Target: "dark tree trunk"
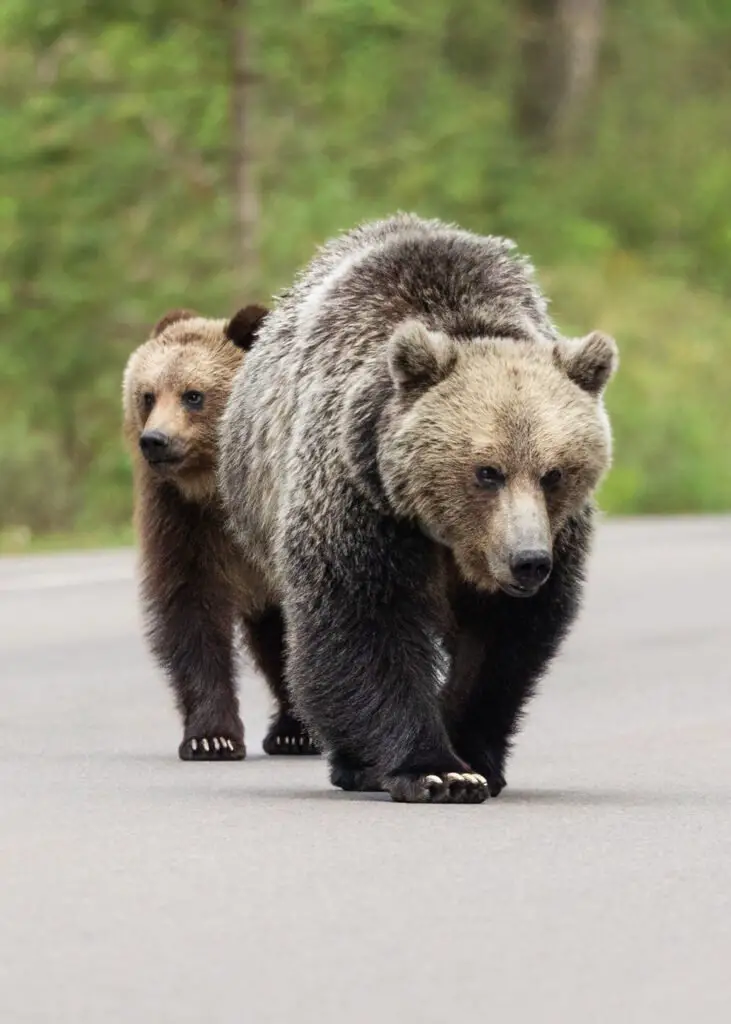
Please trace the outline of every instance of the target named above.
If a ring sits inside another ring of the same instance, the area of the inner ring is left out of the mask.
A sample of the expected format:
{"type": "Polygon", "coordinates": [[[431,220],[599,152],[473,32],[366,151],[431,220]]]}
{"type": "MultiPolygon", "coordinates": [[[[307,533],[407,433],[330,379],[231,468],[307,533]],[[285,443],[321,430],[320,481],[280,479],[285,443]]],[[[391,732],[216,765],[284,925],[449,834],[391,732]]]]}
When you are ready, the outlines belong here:
{"type": "Polygon", "coordinates": [[[249,65],[249,35],[247,17],[247,0],[222,0],[228,15],[225,27],[230,39],[230,68],[231,176],[234,217],[234,257],[238,273],[249,288],[255,279],[258,267],[257,252],[257,232],[259,216],[259,207],[254,175],[251,123],[251,96],[253,77],[249,65]]]}
{"type": "Polygon", "coordinates": [[[519,0],[521,47],[519,78],[516,96],[516,120],[521,135],[532,148],[544,149],[569,138],[586,102],[595,78],[603,27],[605,0],[519,0]]]}

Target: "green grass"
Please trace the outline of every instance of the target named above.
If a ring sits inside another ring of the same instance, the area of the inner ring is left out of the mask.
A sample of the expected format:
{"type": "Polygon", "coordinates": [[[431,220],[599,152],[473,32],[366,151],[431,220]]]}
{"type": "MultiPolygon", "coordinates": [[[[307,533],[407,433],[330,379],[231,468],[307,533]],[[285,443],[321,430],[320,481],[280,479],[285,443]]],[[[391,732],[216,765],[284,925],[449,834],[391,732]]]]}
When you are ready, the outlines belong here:
{"type": "Polygon", "coordinates": [[[35,536],[29,531],[23,528],[11,528],[0,532],[0,556],[8,555],[51,553],[78,550],[91,550],[124,547],[134,545],[134,535],[131,526],[129,528],[105,529],[42,534],[35,536]]]}
{"type": "Polygon", "coordinates": [[[599,266],[575,268],[566,267],[541,275],[553,300],[553,313],[563,331],[583,333],[592,328],[601,328],[616,336],[620,351],[620,368],[606,395],[615,438],[615,463],[599,495],[601,505],[609,512],[626,514],[712,512],[731,510],[731,304],[709,292],[694,289],[677,279],[653,276],[642,265],[628,257],[613,256],[599,266]]]}

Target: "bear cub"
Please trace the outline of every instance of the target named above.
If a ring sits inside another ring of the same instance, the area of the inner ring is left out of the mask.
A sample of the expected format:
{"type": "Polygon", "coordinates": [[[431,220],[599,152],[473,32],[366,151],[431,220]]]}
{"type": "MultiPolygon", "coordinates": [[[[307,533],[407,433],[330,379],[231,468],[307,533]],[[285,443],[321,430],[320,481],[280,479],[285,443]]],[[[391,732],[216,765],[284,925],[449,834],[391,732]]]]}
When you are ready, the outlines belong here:
{"type": "Polygon", "coordinates": [[[272,583],[287,627],[287,677],[295,707],[329,756],[332,782],[345,789],[385,790],[397,801],[450,803],[479,802],[503,789],[505,764],[523,709],[577,615],[593,526],[593,493],[611,461],[611,436],[602,394],[618,363],[615,342],[597,331],[575,340],[559,336],[528,262],[503,238],[477,235],[440,222],[401,215],[359,227],[326,245],[265,320],[243,370],[239,369],[222,422],[220,486],[242,548],[272,583]]]}
{"type": "Polygon", "coordinates": [[[159,320],[148,340],[134,351],[125,368],[123,387],[124,434],[133,459],[135,522],[141,557],[140,588],[148,642],[159,664],[169,677],[183,721],[184,731],[178,754],[182,760],[241,760],[246,753],[235,680],[235,632],[239,629],[257,667],[265,677],[278,706],[263,745],[268,754],[317,754],[314,743],[293,713],[284,678],[283,663],[284,632],[280,612],[272,605],[264,579],[243,559],[227,529],[216,482],[219,421],[236,371],[244,359],[268,310],[254,305],[241,309],[232,320],[203,318],[187,310],[175,310],[159,320]]]}

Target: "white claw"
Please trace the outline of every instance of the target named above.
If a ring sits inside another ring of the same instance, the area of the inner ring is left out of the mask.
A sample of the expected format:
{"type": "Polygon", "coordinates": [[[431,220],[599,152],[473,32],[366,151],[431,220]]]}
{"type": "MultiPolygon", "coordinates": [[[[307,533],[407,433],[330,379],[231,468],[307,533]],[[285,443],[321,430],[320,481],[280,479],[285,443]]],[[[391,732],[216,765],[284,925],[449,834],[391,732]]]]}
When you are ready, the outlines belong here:
{"type": "Polygon", "coordinates": [[[487,786],[487,779],[480,774],[475,773],[474,777],[477,781],[479,785],[487,786]]]}
{"type": "Polygon", "coordinates": [[[232,741],[231,740],[227,740],[226,742],[229,749],[232,753],[234,750],[234,745],[232,741]]]}
{"type": "Polygon", "coordinates": [[[446,774],[445,779],[448,783],[458,783],[464,781],[464,777],[461,773],[451,772],[446,774]]]}
{"type": "Polygon", "coordinates": [[[213,737],[212,740],[213,746],[215,751],[218,752],[220,748],[219,740],[215,737],[213,737]]]}
{"type": "Polygon", "coordinates": [[[210,749],[209,744],[207,738],[203,738],[201,742],[203,748],[207,753],[210,749]]]}
{"type": "Polygon", "coordinates": [[[279,746],[281,745],[281,737],[277,736],[276,739],[276,745],[279,746]]]}
{"type": "Polygon", "coordinates": [[[429,785],[442,785],[442,780],[439,775],[431,774],[425,777],[425,782],[429,785]]]}
{"type": "Polygon", "coordinates": [[[289,746],[290,744],[290,738],[288,735],[284,740],[285,746],[289,746]]]}
{"type": "Polygon", "coordinates": [[[196,752],[198,747],[198,743],[196,739],[192,739],[190,744],[192,752],[196,752]]]}

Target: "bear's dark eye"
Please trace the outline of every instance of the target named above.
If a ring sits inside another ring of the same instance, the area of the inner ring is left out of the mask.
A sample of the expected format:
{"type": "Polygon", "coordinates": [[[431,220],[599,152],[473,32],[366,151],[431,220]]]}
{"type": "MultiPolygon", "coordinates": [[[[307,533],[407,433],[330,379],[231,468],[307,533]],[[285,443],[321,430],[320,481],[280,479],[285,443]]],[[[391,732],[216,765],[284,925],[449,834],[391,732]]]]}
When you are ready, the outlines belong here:
{"type": "Polygon", "coordinates": [[[541,482],[542,487],[546,490],[552,490],[558,487],[562,480],[563,474],[560,469],[552,469],[543,475],[541,482]]]}
{"type": "Polygon", "coordinates": [[[183,393],[182,398],[183,404],[188,408],[194,410],[200,410],[203,405],[204,396],[202,392],[194,390],[189,390],[183,393]]]}
{"type": "Polygon", "coordinates": [[[144,409],[148,411],[151,410],[155,403],[155,397],[154,393],[150,392],[145,392],[142,397],[144,409]]]}
{"type": "Polygon", "coordinates": [[[476,469],[476,481],[481,488],[489,490],[496,490],[505,484],[505,476],[501,471],[494,467],[490,466],[483,466],[476,469]]]}

